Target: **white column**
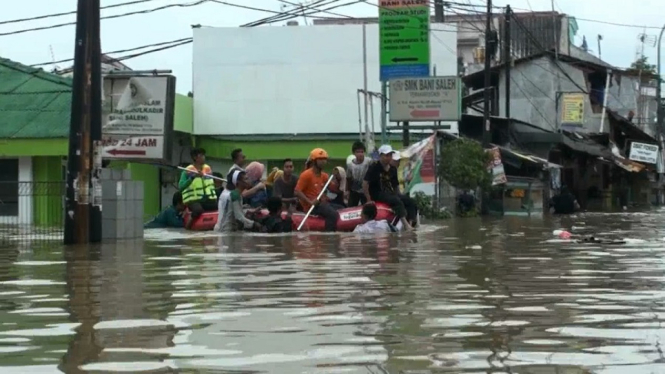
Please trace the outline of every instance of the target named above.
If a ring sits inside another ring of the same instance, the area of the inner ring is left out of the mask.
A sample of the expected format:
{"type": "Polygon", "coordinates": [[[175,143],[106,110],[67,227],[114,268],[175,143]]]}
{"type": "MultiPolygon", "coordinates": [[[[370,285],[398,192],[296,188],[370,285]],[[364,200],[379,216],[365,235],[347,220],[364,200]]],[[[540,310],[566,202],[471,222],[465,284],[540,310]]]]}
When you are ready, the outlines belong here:
{"type": "Polygon", "coordinates": [[[18,177],[19,185],[19,194],[18,203],[19,205],[18,220],[19,225],[33,225],[33,201],[35,193],[41,192],[39,190],[34,188],[33,182],[32,157],[19,157],[19,173],[18,177]]]}

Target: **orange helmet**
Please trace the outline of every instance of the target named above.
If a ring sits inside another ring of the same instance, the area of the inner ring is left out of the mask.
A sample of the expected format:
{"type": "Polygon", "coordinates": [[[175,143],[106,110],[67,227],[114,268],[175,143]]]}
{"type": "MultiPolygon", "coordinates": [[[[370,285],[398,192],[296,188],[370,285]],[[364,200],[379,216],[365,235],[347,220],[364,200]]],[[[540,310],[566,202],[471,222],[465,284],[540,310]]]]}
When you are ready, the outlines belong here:
{"type": "Polygon", "coordinates": [[[328,155],[326,151],[324,149],[320,148],[316,148],[310,152],[309,160],[314,161],[320,159],[328,159],[328,155]]]}

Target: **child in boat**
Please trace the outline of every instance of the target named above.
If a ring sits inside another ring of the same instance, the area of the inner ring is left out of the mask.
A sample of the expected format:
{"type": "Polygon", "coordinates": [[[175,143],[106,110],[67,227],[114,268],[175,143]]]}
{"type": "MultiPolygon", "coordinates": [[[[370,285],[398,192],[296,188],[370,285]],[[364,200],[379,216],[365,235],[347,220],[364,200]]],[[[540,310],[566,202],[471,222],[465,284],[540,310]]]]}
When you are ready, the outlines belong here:
{"type": "Polygon", "coordinates": [[[172,201],[172,205],[162,211],[149,222],[145,223],[144,227],[145,229],[160,228],[183,228],[184,226],[183,214],[186,208],[183,201],[181,192],[177,191],[173,196],[172,201]]]}
{"type": "Polygon", "coordinates": [[[397,228],[385,220],[378,221],[376,220],[377,212],[377,206],[373,203],[366,203],[363,207],[361,213],[362,223],[357,226],[354,231],[356,233],[389,233],[396,232],[399,230],[397,228]]]}
{"type": "Polygon", "coordinates": [[[291,218],[292,208],[290,208],[288,215],[284,220],[282,217],[282,200],[278,197],[272,197],[267,200],[267,208],[270,214],[262,220],[262,232],[269,233],[281,233],[292,232],[293,226],[293,222],[291,218]]]}
{"type": "Polygon", "coordinates": [[[219,199],[218,208],[218,220],[213,230],[226,233],[238,231],[245,229],[261,229],[261,225],[245,216],[242,205],[242,191],[250,188],[250,184],[244,171],[236,169],[230,173],[226,187],[219,199]]]}

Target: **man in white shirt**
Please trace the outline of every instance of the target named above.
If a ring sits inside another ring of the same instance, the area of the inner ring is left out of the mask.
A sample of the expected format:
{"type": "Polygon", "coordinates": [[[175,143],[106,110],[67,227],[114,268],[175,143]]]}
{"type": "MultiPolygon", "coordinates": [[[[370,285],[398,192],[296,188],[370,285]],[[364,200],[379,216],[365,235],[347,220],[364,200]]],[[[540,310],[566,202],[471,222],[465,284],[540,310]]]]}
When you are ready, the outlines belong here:
{"type": "Polygon", "coordinates": [[[352,146],[352,152],[354,157],[347,162],[347,169],[346,173],[347,177],[347,188],[349,192],[348,201],[348,207],[355,207],[366,202],[366,198],[363,192],[362,184],[366,173],[369,166],[372,162],[371,158],[365,157],[366,149],[364,144],[357,140],[352,146]]]}
{"type": "Polygon", "coordinates": [[[361,214],[363,223],[357,226],[354,231],[356,233],[390,233],[399,231],[400,227],[396,227],[391,224],[385,220],[378,221],[376,220],[377,212],[377,206],[373,203],[369,203],[364,205],[361,214]]]}

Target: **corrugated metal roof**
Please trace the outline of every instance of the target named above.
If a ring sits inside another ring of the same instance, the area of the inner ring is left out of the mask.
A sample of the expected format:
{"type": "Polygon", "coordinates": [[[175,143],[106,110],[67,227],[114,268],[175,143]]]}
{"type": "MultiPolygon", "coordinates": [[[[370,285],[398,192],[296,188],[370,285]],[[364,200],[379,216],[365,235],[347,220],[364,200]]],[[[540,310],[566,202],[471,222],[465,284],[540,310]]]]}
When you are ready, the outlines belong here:
{"type": "Polygon", "coordinates": [[[0,138],[62,138],[68,136],[69,130],[72,83],[71,79],[48,73],[40,69],[32,68],[10,60],[0,58],[0,138]]]}

